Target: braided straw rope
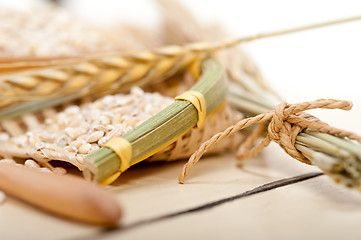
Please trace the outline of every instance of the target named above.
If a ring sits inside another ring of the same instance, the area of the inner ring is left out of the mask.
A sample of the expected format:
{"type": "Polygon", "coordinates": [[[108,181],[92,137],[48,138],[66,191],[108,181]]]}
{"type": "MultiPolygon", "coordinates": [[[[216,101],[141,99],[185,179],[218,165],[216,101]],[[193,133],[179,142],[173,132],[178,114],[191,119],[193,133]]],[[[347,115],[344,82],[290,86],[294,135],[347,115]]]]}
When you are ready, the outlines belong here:
{"type": "Polygon", "coordinates": [[[335,109],[350,110],[352,107],[352,103],[348,101],[329,99],[321,99],[315,101],[292,104],[288,104],[284,102],[280,104],[272,111],[249,118],[243,119],[234,125],[222,132],[218,133],[201,145],[197,151],[193,154],[185,165],[179,177],[179,182],[184,183],[185,179],[190,172],[192,168],[206,151],[215,144],[224,139],[251,125],[258,123],[260,124],[255,131],[246,142],[244,146],[240,148],[239,159],[244,159],[252,157],[256,155],[272,141],[277,143],[291,156],[302,162],[309,163],[311,162],[294,147],[296,137],[303,129],[308,128],[322,132],[349,138],[357,141],[361,144],[361,136],[351,132],[332,127],[309,114],[304,113],[303,111],[319,108],[326,109],[335,109]],[[267,129],[269,134],[258,144],[252,148],[251,147],[260,136],[267,122],[269,122],[267,129]]]}

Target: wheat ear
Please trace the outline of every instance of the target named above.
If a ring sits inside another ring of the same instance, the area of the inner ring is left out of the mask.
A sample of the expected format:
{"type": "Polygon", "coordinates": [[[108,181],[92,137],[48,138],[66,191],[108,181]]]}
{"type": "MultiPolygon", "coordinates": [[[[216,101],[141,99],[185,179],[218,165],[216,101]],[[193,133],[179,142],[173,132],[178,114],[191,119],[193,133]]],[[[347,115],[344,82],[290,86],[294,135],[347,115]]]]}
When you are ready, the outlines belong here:
{"type": "Polygon", "coordinates": [[[242,42],[247,42],[257,39],[270,37],[336,24],[359,20],[361,16],[355,17],[279,31],[254,35],[242,38],[225,41],[218,43],[198,43],[181,46],[170,46],[164,47],[150,51],[149,50],[141,51],[130,54],[120,54],[115,53],[81,58],[63,59],[43,61],[0,63],[0,72],[9,71],[11,73],[3,74],[0,78],[0,108],[20,102],[51,97],[64,96],[75,93],[80,96],[101,92],[110,93],[118,91],[121,87],[123,91],[135,84],[142,85],[151,81],[156,81],[167,77],[187,67],[192,66],[191,69],[199,69],[199,63],[216,51],[234,46],[242,42]],[[43,67],[47,65],[47,62],[50,67],[43,67]],[[20,72],[15,70],[20,68],[20,72]]]}

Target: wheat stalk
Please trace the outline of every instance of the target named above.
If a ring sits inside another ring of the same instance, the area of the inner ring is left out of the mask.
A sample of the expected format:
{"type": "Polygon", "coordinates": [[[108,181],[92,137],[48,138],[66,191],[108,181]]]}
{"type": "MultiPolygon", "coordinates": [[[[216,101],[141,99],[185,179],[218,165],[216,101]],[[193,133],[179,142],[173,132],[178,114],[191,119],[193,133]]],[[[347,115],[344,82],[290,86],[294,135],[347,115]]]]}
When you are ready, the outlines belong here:
{"type": "MultiPolygon", "coordinates": [[[[64,96],[76,93],[79,97],[84,95],[93,94],[99,92],[110,93],[119,91],[120,86],[124,90],[128,89],[135,84],[142,85],[150,81],[156,81],[165,78],[190,65],[199,59],[203,59],[208,55],[208,51],[202,52],[197,51],[195,48],[185,49],[181,47],[167,47],[152,51],[143,51],[130,54],[117,54],[105,56],[97,56],[84,59],[58,60],[49,62],[50,67],[39,67],[47,64],[44,62],[32,62],[28,65],[23,63],[24,67],[34,68],[36,69],[18,71],[11,73],[3,74],[0,78],[0,108],[20,102],[44,98],[64,96]]],[[[13,63],[0,64],[1,69],[16,69],[13,63]]],[[[18,66],[22,64],[16,63],[18,66]]]]}
{"type": "Polygon", "coordinates": [[[151,51],[149,50],[140,51],[129,54],[115,53],[77,58],[16,62],[8,61],[3,61],[0,65],[0,72],[4,73],[0,76],[0,107],[5,107],[16,103],[44,98],[64,96],[71,94],[75,94],[80,97],[86,95],[102,92],[107,94],[117,92],[120,88],[125,91],[135,84],[142,86],[150,81],[154,82],[166,78],[187,67],[191,67],[191,69],[199,69],[200,62],[214,53],[220,50],[238,45],[239,43],[252,41],[256,39],[265,38],[336,24],[357,20],[361,19],[361,16],[355,17],[306,26],[279,31],[253,35],[242,38],[223,41],[217,43],[203,42],[190,44],[183,46],[168,46],[156,49],[151,51]]]}

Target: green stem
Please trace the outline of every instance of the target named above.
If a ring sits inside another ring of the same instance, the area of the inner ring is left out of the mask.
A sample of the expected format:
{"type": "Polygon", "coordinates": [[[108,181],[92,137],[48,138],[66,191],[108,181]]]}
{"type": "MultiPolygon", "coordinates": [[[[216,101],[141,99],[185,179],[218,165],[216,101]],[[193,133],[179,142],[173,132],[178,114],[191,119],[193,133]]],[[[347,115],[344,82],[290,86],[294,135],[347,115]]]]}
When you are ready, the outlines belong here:
{"type": "MultiPolygon", "coordinates": [[[[122,137],[130,142],[132,149],[132,153],[130,165],[133,165],[153,151],[170,143],[190,129],[195,126],[198,120],[198,113],[196,109],[190,102],[182,100],[176,100],[174,103],[145,122],[137,127],[134,131],[129,132],[122,137]]],[[[224,68],[216,60],[208,59],[203,62],[202,66],[203,72],[197,84],[190,90],[201,92],[205,98],[206,104],[206,111],[208,115],[215,109],[223,102],[227,93],[228,86],[224,68]]],[[[85,160],[85,166],[84,175],[88,178],[100,182],[119,171],[121,160],[111,149],[104,147],[96,152],[87,156],[85,160]]]]}

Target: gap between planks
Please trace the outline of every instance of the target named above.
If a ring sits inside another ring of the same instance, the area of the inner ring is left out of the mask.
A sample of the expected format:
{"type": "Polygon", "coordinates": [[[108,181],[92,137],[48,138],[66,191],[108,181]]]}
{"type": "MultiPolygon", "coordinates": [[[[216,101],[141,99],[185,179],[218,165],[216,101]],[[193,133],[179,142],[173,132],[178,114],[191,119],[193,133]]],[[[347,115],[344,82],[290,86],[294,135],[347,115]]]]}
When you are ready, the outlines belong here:
{"type": "Polygon", "coordinates": [[[265,192],[296,183],[300,182],[320,176],[325,174],[321,172],[312,172],[304,174],[267,183],[236,195],[218,200],[203,204],[199,206],[171,213],[147,219],[140,220],[131,224],[116,227],[116,228],[106,230],[94,235],[88,236],[83,236],[74,238],[72,239],[77,240],[88,239],[86,240],[98,239],[107,235],[118,234],[122,232],[135,229],[145,225],[150,224],[188,214],[202,211],[216,207],[232,201],[247,197],[253,195],[260,193],[265,192]]]}

